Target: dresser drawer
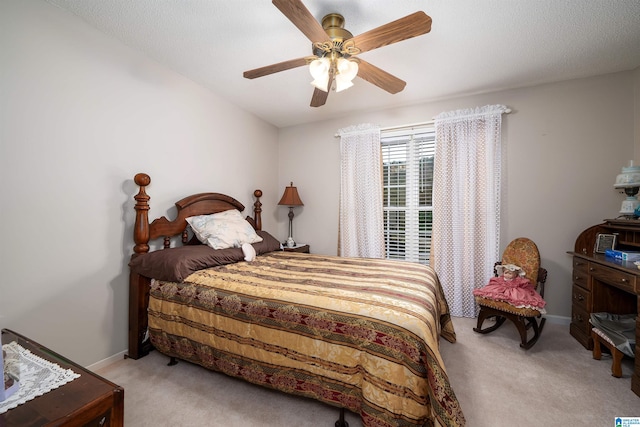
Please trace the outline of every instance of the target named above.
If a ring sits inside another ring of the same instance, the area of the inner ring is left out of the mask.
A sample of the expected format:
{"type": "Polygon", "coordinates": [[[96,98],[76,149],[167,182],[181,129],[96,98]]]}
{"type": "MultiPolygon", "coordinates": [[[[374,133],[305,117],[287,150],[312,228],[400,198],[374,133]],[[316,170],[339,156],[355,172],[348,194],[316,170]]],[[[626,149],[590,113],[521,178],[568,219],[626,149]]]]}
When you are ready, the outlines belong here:
{"type": "Polygon", "coordinates": [[[588,312],[591,306],[591,294],[590,292],[575,284],[574,283],[572,290],[572,308],[581,310],[585,312],[588,312]]]}
{"type": "Polygon", "coordinates": [[[589,267],[588,264],[589,264],[587,260],[577,257],[573,257],[573,267],[574,273],[576,270],[586,273],[584,274],[588,274],[589,267]]]}
{"type": "Polygon", "coordinates": [[[594,263],[589,263],[589,271],[592,277],[600,281],[611,285],[630,293],[635,293],[636,280],[636,276],[619,270],[594,263]]]}
{"type": "Polygon", "coordinates": [[[590,317],[589,313],[585,310],[579,308],[574,305],[572,309],[572,322],[571,320],[572,325],[578,329],[583,333],[590,336],[591,326],[589,322],[590,317]]]}
{"type": "Polygon", "coordinates": [[[588,350],[593,350],[593,340],[589,332],[589,335],[581,329],[579,329],[580,326],[572,322],[570,325],[570,334],[582,345],[588,350]]]}
{"type": "Polygon", "coordinates": [[[573,272],[573,280],[574,284],[579,286],[585,289],[586,290],[591,290],[591,282],[589,279],[589,275],[587,271],[586,270],[574,269],[573,272]]]}

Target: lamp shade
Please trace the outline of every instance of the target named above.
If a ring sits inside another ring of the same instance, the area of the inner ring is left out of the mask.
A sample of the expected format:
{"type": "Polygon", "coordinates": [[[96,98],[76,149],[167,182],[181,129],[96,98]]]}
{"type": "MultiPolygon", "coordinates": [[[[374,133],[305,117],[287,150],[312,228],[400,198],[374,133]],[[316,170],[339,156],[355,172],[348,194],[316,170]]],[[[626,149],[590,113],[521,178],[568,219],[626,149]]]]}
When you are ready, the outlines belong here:
{"type": "Polygon", "coordinates": [[[632,166],[622,168],[622,174],[617,175],[615,184],[614,185],[615,188],[625,188],[640,187],[640,166],[632,166]]]}
{"type": "Polygon", "coordinates": [[[357,76],[359,68],[358,63],[344,58],[338,58],[337,63],[338,72],[345,80],[351,81],[357,76]]]}
{"type": "Polygon", "coordinates": [[[344,58],[339,58],[337,61],[337,65],[338,73],[335,78],[336,82],[336,92],[340,92],[346,89],[354,85],[352,81],[356,76],[358,72],[358,66],[357,62],[348,60],[344,58]]]}
{"type": "Polygon", "coordinates": [[[344,78],[339,74],[338,74],[335,79],[336,83],[336,92],[340,92],[353,86],[353,82],[350,80],[344,78]]]}
{"type": "Polygon", "coordinates": [[[311,84],[317,88],[325,92],[328,92],[329,75],[329,71],[331,63],[329,59],[325,57],[316,59],[309,64],[309,69],[310,73],[314,79],[311,84]]]}
{"type": "Polygon", "coordinates": [[[281,199],[277,205],[291,206],[289,207],[298,206],[303,206],[303,203],[300,198],[298,194],[297,188],[293,186],[293,182],[291,182],[291,185],[286,187],[283,195],[281,199]]]}

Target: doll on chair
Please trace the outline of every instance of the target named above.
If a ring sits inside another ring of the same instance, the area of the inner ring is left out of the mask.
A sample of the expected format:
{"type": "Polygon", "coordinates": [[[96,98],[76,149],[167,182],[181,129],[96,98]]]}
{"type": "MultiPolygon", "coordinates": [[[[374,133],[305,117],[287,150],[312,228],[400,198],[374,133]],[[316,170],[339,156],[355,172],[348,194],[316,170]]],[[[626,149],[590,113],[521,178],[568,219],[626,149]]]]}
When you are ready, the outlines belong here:
{"type": "Polygon", "coordinates": [[[473,290],[473,295],[499,301],[504,301],[518,308],[531,308],[537,310],[543,315],[546,311],[543,307],[547,304],[529,280],[525,278],[526,272],[520,267],[513,264],[500,265],[496,265],[497,277],[492,277],[487,285],[482,288],[473,290]]]}

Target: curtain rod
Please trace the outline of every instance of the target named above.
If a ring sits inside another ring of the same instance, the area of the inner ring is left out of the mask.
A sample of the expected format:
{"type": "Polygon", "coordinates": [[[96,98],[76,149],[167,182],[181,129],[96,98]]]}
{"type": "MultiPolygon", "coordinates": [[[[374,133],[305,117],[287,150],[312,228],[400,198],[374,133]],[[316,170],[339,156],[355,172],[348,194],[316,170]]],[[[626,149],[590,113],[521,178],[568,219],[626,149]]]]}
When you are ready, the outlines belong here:
{"type": "MultiPolygon", "coordinates": [[[[507,108],[500,114],[508,114],[512,112],[513,111],[509,108],[507,108]]],[[[457,116],[457,118],[464,118],[476,115],[474,114],[471,114],[467,115],[457,116]]],[[[433,119],[435,120],[435,116],[433,119]]],[[[433,121],[432,122],[433,124],[433,121]]]]}
{"type": "MultiPolygon", "coordinates": [[[[394,126],[386,127],[382,127],[378,130],[382,131],[386,131],[405,128],[418,127],[435,124],[434,123],[433,119],[431,121],[409,124],[394,126]]],[[[338,133],[334,134],[335,139],[336,138],[340,137],[340,133],[338,133]]]]}
{"type": "Polygon", "coordinates": [[[417,127],[425,126],[434,124],[434,120],[431,120],[431,121],[416,123],[401,125],[396,126],[384,127],[380,128],[381,131],[386,131],[398,129],[417,127]]]}

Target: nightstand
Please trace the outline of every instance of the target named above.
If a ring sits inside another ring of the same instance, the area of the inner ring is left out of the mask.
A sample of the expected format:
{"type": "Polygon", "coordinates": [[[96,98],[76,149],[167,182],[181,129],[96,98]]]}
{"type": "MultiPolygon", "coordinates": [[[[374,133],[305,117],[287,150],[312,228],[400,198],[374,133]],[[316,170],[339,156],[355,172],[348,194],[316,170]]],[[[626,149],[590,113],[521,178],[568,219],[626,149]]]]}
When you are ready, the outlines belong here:
{"type": "Polygon", "coordinates": [[[307,244],[297,244],[296,246],[292,247],[283,247],[284,252],[285,251],[292,252],[306,253],[310,253],[310,246],[307,244]]]}

